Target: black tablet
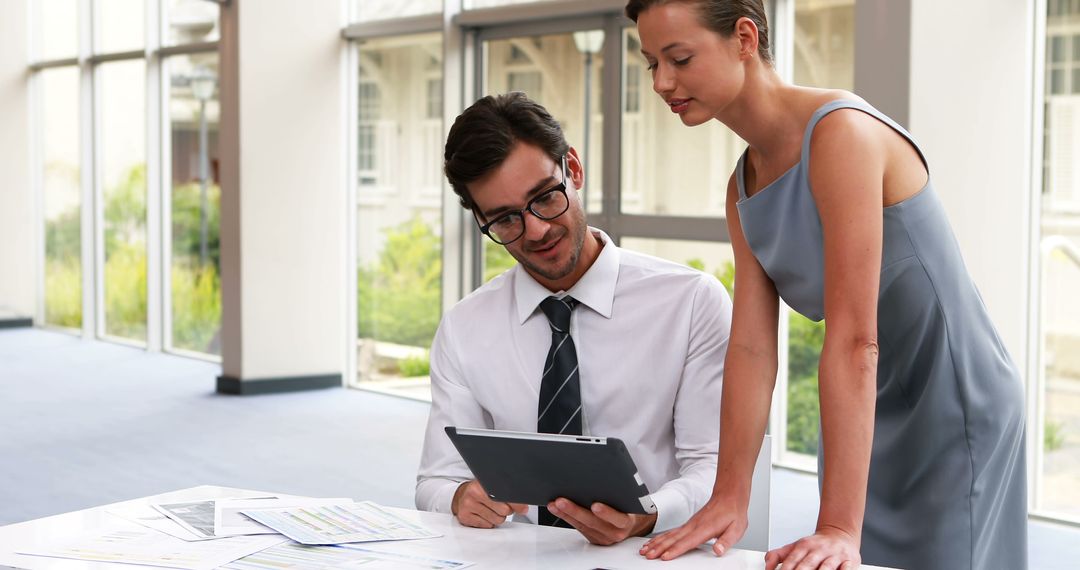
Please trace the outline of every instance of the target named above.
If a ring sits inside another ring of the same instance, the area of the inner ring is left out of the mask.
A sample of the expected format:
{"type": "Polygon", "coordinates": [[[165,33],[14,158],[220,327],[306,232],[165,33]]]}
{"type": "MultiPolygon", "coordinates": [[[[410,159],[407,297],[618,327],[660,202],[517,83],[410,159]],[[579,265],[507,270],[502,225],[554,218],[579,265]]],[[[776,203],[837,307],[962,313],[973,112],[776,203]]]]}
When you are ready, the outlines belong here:
{"type": "Polygon", "coordinates": [[[493,500],[534,505],[545,505],[556,498],[565,497],[586,508],[596,501],[626,513],[651,514],[656,512],[647,487],[638,474],[636,466],[622,441],[616,438],[516,432],[456,427],[450,426],[445,431],[475,476],[493,500]]]}

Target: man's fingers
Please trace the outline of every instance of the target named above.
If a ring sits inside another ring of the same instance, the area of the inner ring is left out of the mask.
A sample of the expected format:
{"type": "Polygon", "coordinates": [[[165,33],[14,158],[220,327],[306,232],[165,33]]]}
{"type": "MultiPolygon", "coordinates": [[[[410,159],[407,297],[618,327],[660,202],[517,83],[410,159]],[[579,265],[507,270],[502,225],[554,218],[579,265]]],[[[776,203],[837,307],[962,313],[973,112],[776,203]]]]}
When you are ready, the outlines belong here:
{"type": "Polygon", "coordinates": [[[517,503],[507,503],[513,511],[515,513],[523,515],[527,514],[529,509],[529,505],[525,504],[517,503]]]}
{"type": "Polygon", "coordinates": [[[459,510],[458,519],[463,525],[476,528],[493,528],[493,524],[488,521],[477,513],[472,511],[459,510]]]}
{"type": "Polygon", "coordinates": [[[587,529],[598,535],[607,535],[612,533],[616,529],[595,515],[589,510],[582,507],[566,499],[559,499],[549,504],[549,510],[561,518],[574,525],[578,530],[587,529]]]}
{"type": "Polygon", "coordinates": [[[717,536],[718,532],[704,525],[703,527],[694,529],[673,543],[660,557],[663,560],[671,560],[700,545],[717,536]]]}
{"type": "Polygon", "coordinates": [[[680,527],[652,539],[645,544],[641,553],[645,555],[648,559],[653,559],[657,558],[662,554],[673,544],[688,532],[684,527],[680,527]]]}
{"type": "Polygon", "coordinates": [[[628,529],[633,526],[633,519],[631,515],[621,512],[602,503],[592,503],[591,508],[592,514],[614,527],[622,529],[628,529]]]}
{"type": "Polygon", "coordinates": [[[729,525],[717,539],[713,546],[713,551],[717,556],[721,556],[727,552],[741,538],[742,532],[734,522],[729,525]]]}
{"type": "Polygon", "coordinates": [[[500,502],[494,502],[489,500],[483,503],[485,506],[496,514],[504,519],[514,513],[512,508],[509,504],[500,502]]]}

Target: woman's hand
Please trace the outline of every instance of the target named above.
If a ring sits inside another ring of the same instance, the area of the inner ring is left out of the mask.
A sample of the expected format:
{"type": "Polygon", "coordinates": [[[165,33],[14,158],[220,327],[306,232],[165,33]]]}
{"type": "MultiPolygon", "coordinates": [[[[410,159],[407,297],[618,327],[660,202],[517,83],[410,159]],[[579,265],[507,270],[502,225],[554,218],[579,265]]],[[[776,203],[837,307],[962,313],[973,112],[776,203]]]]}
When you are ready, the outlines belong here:
{"type": "Polygon", "coordinates": [[[726,497],[714,495],[704,507],[683,525],[653,538],[642,547],[639,553],[649,559],[671,560],[696,547],[712,539],[717,539],[712,549],[717,556],[721,556],[742,537],[747,528],[746,508],[737,508],[735,501],[726,497]]]}
{"type": "Polygon", "coordinates": [[[778,549],[769,551],[765,556],[766,570],[774,570],[782,563],[784,570],[853,570],[861,564],[861,557],[859,551],[859,540],[848,532],[832,527],[822,527],[814,534],[778,549]]]}

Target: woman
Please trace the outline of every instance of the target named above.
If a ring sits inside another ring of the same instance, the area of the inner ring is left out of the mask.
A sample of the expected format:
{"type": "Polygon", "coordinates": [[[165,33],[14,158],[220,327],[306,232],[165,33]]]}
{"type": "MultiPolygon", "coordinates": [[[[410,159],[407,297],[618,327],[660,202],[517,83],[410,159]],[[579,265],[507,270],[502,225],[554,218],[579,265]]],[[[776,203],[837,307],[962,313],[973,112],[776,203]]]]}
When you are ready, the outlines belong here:
{"type": "Polygon", "coordinates": [[[766,554],[766,568],[805,569],[853,568],[861,562],[913,569],[1026,568],[1026,508],[1023,393],[1019,377],[962,262],[958,245],[931,185],[924,157],[906,130],[850,92],[805,88],[784,83],[772,67],[762,0],[630,0],[625,11],[639,28],[643,53],[653,74],[654,88],[687,126],[719,119],[749,144],[728,185],[727,216],[736,265],[733,324],[725,367],[718,472],[711,501],[685,525],[653,539],[641,549],[646,557],[670,559],[715,537],[714,551],[720,556],[743,535],[753,464],[765,430],[777,368],[778,297],[807,317],[828,322],[819,370],[822,441],[820,510],[815,534],[766,554]]]}

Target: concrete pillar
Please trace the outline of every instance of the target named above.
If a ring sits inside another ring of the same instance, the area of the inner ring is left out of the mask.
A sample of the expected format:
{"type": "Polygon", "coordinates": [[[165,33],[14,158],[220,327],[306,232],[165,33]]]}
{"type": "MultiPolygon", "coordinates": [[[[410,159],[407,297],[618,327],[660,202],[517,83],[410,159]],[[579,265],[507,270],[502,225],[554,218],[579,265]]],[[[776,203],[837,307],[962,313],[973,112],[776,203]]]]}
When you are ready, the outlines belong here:
{"type": "Polygon", "coordinates": [[[36,209],[32,178],[29,81],[29,5],[28,0],[11,0],[0,3],[0,37],[4,40],[0,53],[0,173],[4,174],[0,186],[0,328],[30,325],[38,303],[36,283],[40,225],[36,209]]]}
{"type": "Polygon", "coordinates": [[[249,394],[341,385],[347,345],[345,315],[346,271],[355,264],[346,259],[346,126],[355,110],[345,108],[344,40],[340,36],[345,23],[344,2],[310,2],[302,0],[234,1],[222,9],[221,70],[222,258],[222,375],[218,381],[218,392],[249,394]]]}
{"type": "Polygon", "coordinates": [[[1031,189],[1033,28],[1030,21],[1033,0],[859,0],[856,4],[856,92],[906,126],[926,152],[934,185],[945,206],[966,262],[1008,350],[1023,372],[1028,358],[1027,330],[1031,189]]]}

